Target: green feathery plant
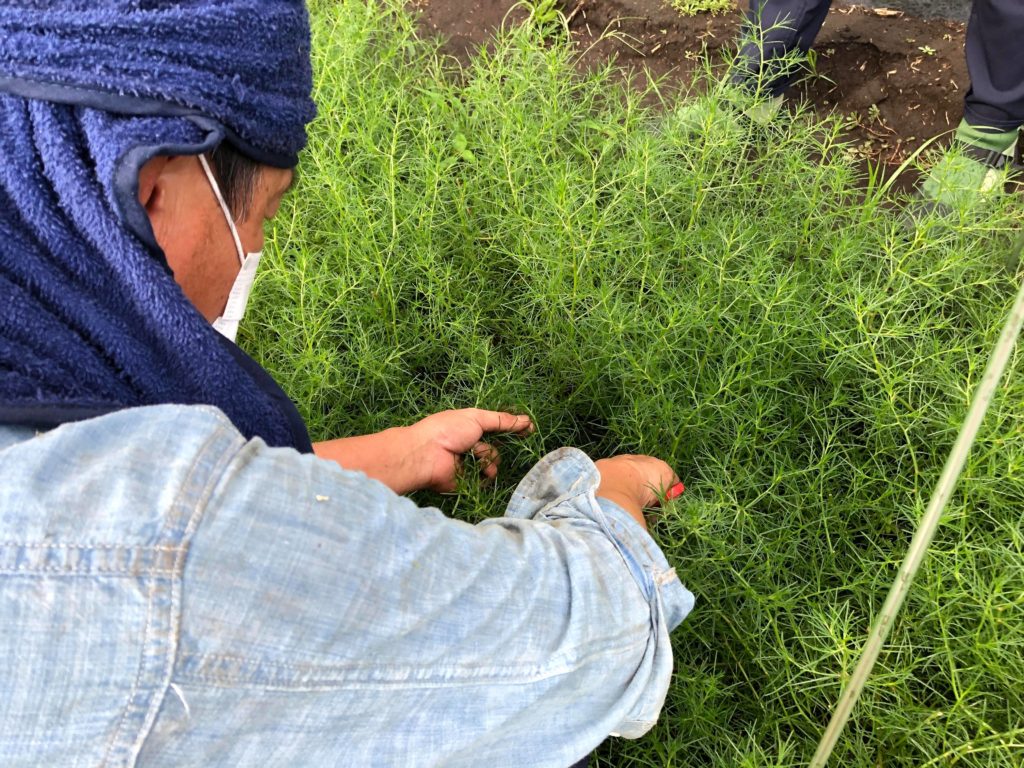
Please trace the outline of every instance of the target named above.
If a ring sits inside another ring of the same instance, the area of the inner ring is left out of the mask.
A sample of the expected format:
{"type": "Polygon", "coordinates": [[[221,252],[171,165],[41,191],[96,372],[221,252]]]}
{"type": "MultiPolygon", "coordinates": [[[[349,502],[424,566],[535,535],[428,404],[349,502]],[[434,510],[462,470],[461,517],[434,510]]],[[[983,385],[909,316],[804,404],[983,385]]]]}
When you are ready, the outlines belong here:
{"type": "Polygon", "coordinates": [[[701,13],[709,13],[716,15],[729,12],[735,8],[735,4],[734,0],[668,0],[669,5],[682,16],[695,16],[701,13]]]}
{"type": "MultiPolygon", "coordinates": [[[[599,750],[599,766],[794,766],[806,764],[891,581],[956,433],[1022,271],[1005,257],[1015,223],[1006,198],[921,223],[909,236],[878,174],[865,179],[841,151],[840,126],[800,111],[759,127],[738,119],[743,97],[712,81],[699,101],[701,121],[675,119],[676,105],[644,106],[658,94],[624,90],[608,68],[579,76],[569,44],[531,23],[506,30],[463,69],[442,57],[397,1],[322,0],[313,3],[315,85],[320,111],[301,162],[300,180],[268,234],[267,253],[241,340],[296,400],[315,438],[375,431],[447,407],[478,406],[527,410],[540,428],[530,439],[504,441],[502,478],[490,488],[469,479],[459,496],[420,499],[470,521],[501,513],[515,480],[544,452],[571,443],[599,456],[625,451],[656,454],[676,466],[689,490],[662,512],[652,531],[699,602],[675,637],[676,676],[661,719],[649,735],[635,743],[612,739],[599,750]]],[[[933,545],[832,762],[857,767],[1020,765],[1024,740],[1024,392],[1017,359],[997,396],[933,545]]]]}

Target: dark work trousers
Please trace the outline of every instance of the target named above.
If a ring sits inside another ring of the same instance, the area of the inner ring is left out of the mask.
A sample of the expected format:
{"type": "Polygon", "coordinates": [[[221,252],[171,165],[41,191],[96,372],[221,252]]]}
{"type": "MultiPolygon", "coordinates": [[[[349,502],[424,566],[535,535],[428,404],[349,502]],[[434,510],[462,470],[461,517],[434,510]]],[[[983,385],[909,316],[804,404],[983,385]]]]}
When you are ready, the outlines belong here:
{"type": "Polygon", "coordinates": [[[974,0],[967,30],[965,50],[971,87],[966,96],[964,114],[966,121],[972,125],[993,127],[1002,131],[1017,129],[1024,123],[1024,0],[974,0]]]}
{"type": "MultiPolygon", "coordinates": [[[[971,86],[965,99],[964,115],[968,123],[1009,131],[1024,125],[1024,0],[974,0],[967,30],[965,50],[971,86]]],[[[764,75],[764,86],[774,97],[784,91],[794,73],[773,62],[797,48],[805,54],[813,43],[829,11],[833,0],[751,0],[744,33],[755,38],[742,47],[734,81],[750,84],[760,67],[764,75]],[[764,30],[763,46],[759,46],[757,41],[759,28],[764,30]]]]}
{"type": "Polygon", "coordinates": [[[758,70],[762,72],[764,89],[773,96],[782,95],[794,73],[786,68],[781,61],[786,54],[797,49],[806,54],[812,45],[832,5],[832,0],[751,0],[742,35],[751,38],[741,49],[734,80],[742,84],[756,84],[758,70]]]}

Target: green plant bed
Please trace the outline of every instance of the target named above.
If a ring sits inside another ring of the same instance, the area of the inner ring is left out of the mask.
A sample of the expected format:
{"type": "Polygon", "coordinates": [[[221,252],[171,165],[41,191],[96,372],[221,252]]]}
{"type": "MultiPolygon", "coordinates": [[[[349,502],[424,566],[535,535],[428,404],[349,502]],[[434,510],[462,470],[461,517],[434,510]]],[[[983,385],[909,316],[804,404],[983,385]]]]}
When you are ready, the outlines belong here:
{"type": "MultiPolygon", "coordinates": [[[[613,766],[799,766],[810,757],[943,464],[1021,274],[1008,255],[1014,221],[1009,201],[921,223],[915,235],[905,236],[892,203],[837,150],[839,125],[785,114],[766,130],[729,119],[735,94],[713,85],[696,125],[641,106],[644,94],[622,90],[608,72],[575,76],[571,50],[545,30],[516,27],[461,71],[416,37],[412,21],[397,5],[346,1],[313,3],[315,78],[320,113],[300,165],[300,180],[268,235],[267,253],[241,340],[297,401],[316,439],[378,430],[447,407],[520,408],[532,414],[540,430],[526,441],[504,440],[502,479],[490,489],[469,481],[460,496],[421,499],[469,521],[500,514],[513,484],[539,455],[567,443],[601,456],[624,451],[655,454],[673,463],[689,488],[651,528],[699,603],[674,636],[677,672],[662,718],[649,736],[635,742],[612,739],[600,749],[597,764],[613,766]]],[[[1019,361],[1007,374],[928,559],[833,760],[836,766],[1020,766],[1024,731],[1024,396],[1019,361]]]]}
{"type": "Polygon", "coordinates": [[[716,15],[729,12],[736,7],[734,0],[667,0],[669,5],[683,16],[695,16],[701,13],[709,13],[716,15]]]}

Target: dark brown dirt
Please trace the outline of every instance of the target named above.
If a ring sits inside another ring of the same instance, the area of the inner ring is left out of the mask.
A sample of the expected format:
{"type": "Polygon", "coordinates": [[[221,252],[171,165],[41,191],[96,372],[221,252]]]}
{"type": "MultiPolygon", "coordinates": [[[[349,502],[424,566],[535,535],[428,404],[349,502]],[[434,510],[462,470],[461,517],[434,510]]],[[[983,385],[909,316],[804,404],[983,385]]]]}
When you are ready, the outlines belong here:
{"type": "MultiPolygon", "coordinates": [[[[936,146],[944,146],[961,117],[964,95],[969,84],[963,51],[964,25],[958,22],[919,19],[898,11],[854,6],[836,2],[816,42],[816,71],[790,90],[789,101],[807,99],[819,113],[838,112],[846,119],[853,154],[894,168],[927,139],[942,135],[936,146]]],[[[741,17],[740,6],[721,16],[682,17],[662,0],[561,0],[560,7],[569,18],[573,40],[582,52],[581,64],[588,67],[612,57],[639,86],[650,76],[663,82],[662,94],[688,88],[698,67],[701,53],[706,49],[713,61],[722,61],[722,53],[734,44],[741,17]]],[[[510,0],[414,0],[424,30],[444,37],[445,51],[461,60],[489,39],[515,4],[510,0]]]]}

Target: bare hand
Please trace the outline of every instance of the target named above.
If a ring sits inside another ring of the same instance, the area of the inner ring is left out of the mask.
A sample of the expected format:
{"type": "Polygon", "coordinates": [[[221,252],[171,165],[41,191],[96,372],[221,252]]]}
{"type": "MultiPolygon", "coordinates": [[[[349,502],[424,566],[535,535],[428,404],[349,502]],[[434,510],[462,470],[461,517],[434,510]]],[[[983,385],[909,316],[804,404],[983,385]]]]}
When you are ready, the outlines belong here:
{"type": "Polygon", "coordinates": [[[646,529],[646,523],[643,513],[644,508],[660,505],[668,490],[679,483],[679,479],[668,464],[654,457],[639,455],[621,455],[595,462],[601,476],[596,495],[617,503],[646,529]]]}
{"type": "Polygon", "coordinates": [[[464,456],[470,452],[482,463],[484,477],[491,478],[497,475],[499,458],[496,450],[481,439],[489,432],[529,433],[534,428],[528,416],[472,408],[446,411],[429,416],[410,426],[393,428],[374,434],[315,443],[314,450],[319,457],[335,461],[347,469],[358,470],[384,483],[397,493],[404,494],[417,490],[428,489],[445,492],[454,490],[464,456]]]}
{"type": "Polygon", "coordinates": [[[410,441],[415,447],[409,456],[418,466],[419,472],[414,472],[416,487],[443,492],[455,490],[457,476],[462,466],[463,457],[470,452],[481,462],[483,476],[494,479],[498,470],[499,456],[494,447],[481,439],[488,433],[530,433],[534,428],[528,416],[472,408],[446,411],[429,416],[407,428],[410,441]]]}

